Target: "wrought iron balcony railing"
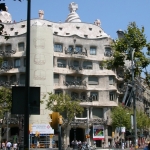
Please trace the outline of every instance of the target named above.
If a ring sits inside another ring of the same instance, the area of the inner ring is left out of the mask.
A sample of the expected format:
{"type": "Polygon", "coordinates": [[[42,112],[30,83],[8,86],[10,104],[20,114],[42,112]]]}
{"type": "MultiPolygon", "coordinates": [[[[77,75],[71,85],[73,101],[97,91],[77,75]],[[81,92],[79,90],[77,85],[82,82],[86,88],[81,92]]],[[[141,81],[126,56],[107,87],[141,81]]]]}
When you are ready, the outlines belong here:
{"type": "Polygon", "coordinates": [[[104,56],[111,57],[112,56],[112,52],[110,51],[111,52],[106,51],[104,54],[104,56]]]}
{"type": "Polygon", "coordinates": [[[69,68],[70,69],[78,71],[84,69],[80,66],[76,66],[70,65],[69,68]]]}
{"type": "Polygon", "coordinates": [[[5,71],[6,72],[12,69],[14,67],[10,65],[6,65],[8,66],[2,66],[0,69],[0,71],[5,71]]]}
{"type": "Polygon", "coordinates": [[[68,87],[69,86],[86,86],[86,81],[83,81],[79,80],[81,81],[75,80],[71,81],[64,81],[64,85],[68,87]]]}
{"type": "Polygon", "coordinates": [[[98,100],[97,96],[94,96],[94,95],[87,97],[89,96],[83,96],[86,98],[80,97],[81,98],[77,97],[79,96],[73,95],[71,96],[72,100],[80,100],[82,102],[89,102],[98,101],[98,100]]]}
{"type": "Polygon", "coordinates": [[[17,53],[15,52],[17,51],[13,50],[8,51],[10,50],[4,51],[1,50],[0,52],[0,56],[12,56],[10,55],[17,53]]]}
{"type": "Polygon", "coordinates": [[[9,87],[14,85],[15,86],[19,84],[19,81],[0,81],[0,86],[9,87]]]}
{"type": "Polygon", "coordinates": [[[85,49],[83,50],[82,48],[82,51],[78,51],[74,49],[72,50],[68,50],[70,49],[66,50],[65,49],[65,54],[71,54],[69,55],[76,54],[83,55],[87,56],[87,50],[85,49]]]}

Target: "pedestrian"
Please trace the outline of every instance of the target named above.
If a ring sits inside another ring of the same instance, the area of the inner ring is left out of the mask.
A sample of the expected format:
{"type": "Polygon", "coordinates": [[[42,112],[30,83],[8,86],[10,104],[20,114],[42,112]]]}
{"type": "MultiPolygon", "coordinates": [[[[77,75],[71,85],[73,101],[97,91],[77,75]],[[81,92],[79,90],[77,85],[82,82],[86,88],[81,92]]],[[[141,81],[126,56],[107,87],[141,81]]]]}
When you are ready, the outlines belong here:
{"type": "Polygon", "coordinates": [[[143,149],[146,150],[150,150],[150,143],[148,143],[148,145],[143,149]]]}
{"type": "Polygon", "coordinates": [[[8,141],[6,145],[7,150],[11,150],[10,149],[12,145],[11,142],[8,141]]]}
{"type": "Polygon", "coordinates": [[[6,149],[6,145],[4,141],[2,143],[2,149],[5,150],[6,149]]]}
{"type": "Polygon", "coordinates": [[[17,150],[17,143],[14,143],[13,145],[13,149],[16,150],[17,150]]]}

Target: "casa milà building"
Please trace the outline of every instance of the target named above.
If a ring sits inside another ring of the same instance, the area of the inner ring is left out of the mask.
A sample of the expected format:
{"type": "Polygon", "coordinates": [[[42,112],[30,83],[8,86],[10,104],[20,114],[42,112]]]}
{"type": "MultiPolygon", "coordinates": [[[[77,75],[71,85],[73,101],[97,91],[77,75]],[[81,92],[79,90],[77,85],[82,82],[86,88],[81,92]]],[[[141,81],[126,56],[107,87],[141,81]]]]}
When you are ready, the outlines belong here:
{"type": "MultiPolygon", "coordinates": [[[[106,148],[112,140],[112,128],[110,124],[111,119],[110,116],[110,109],[118,105],[118,96],[119,92],[117,89],[117,82],[121,82],[121,78],[115,71],[106,69],[103,62],[112,56],[111,45],[112,40],[110,36],[104,32],[104,31],[101,27],[101,22],[97,19],[92,23],[86,23],[82,22],[79,16],[76,12],[78,5],[73,2],[69,4],[70,12],[65,22],[54,22],[44,19],[44,11],[39,9],[39,19],[31,19],[31,39],[30,64],[31,62],[30,71],[30,86],[41,86],[41,99],[47,92],[62,93],[70,94],[73,100],[77,98],[81,100],[81,104],[84,108],[83,116],[76,116],[76,136],[77,140],[85,141],[87,139],[92,146],[94,139],[99,147],[104,143],[105,143],[106,148]],[[95,131],[99,130],[102,131],[101,137],[96,137],[95,131]],[[86,133],[90,135],[90,138],[86,139],[86,133]]],[[[10,81],[10,85],[25,86],[26,49],[26,27],[27,21],[15,22],[10,21],[12,16],[7,12],[2,11],[0,15],[0,20],[5,24],[4,32],[10,35],[8,40],[4,40],[4,36],[0,36],[0,51],[4,61],[0,73],[0,80],[5,82],[10,81]],[[7,18],[4,14],[9,14],[7,18]]],[[[41,107],[40,115],[30,115],[30,123],[34,128],[33,133],[30,133],[30,141],[32,144],[35,133],[42,125],[48,126],[50,121],[49,114],[51,112],[45,109],[45,102],[41,107]]],[[[74,131],[73,130],[74,126],[72,124],[66,128],[64,124],[62,137],[64,145],[69,145],[73,138],[74,131]]],[[[41,130],[40,136],[43,141],[49,142],[49,134],[53,134],[53,130],[42,133],[41,130]],[[47,140],[43,138],[47,136],[47,140]]],[[[54,138],[57,142],[57,135],[54,135],[54,138]]]]}

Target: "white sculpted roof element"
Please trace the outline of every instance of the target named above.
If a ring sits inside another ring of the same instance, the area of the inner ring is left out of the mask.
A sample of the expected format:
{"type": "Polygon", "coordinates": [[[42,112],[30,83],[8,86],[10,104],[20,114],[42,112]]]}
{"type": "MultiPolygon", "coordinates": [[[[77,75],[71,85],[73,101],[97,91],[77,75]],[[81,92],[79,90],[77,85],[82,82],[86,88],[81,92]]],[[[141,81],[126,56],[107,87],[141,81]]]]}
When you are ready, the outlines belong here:
{"type": "Polygon", "coordinates": [[[69,7],[70,13],[67,18],[65,22],[81,22],[79,15],[76,13],[77,8],[78,10],[78,5],[75,3],[73,2],[69,4],[69,7]]]}
{"type": "Polygon", "coordinates": [[[39,19],[44,19],[44,11],[43,10],[39,10],[39,19]]]}
{"type": "Polygon", "coordinates": [[[0,14],[0,18],[1,22],[6,23],[11,23],[12,22],[12,18],[10,13],[8,13],[8,7],[6,5],[6,11],[1,11],[0,14]]]}

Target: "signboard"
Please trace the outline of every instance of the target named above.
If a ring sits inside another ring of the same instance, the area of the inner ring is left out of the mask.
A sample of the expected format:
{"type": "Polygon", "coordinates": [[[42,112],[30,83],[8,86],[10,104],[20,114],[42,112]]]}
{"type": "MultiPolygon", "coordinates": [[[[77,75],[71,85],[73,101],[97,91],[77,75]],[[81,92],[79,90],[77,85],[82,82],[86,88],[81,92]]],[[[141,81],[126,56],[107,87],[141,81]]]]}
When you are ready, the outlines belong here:
{"type": "Polygon", "coordinates": [[[104,138],[104,126],[102,125],[93,125],[93,140],[103,140],[104,138]]]}
{"type": "Polygon", "coordinates": [[[125,131],[125,127],[121,127],[121,132],[124,133],[125,131]]]}
{"type": "Polygon", "coordinates": [[[36,134],[34,133],[39,132],[41,134],[54,134],[54,128],[53,130],[49,124],[32,124],[31,127],[32,125],[32,129],[30,133],[31,134],[36,134]]]}

